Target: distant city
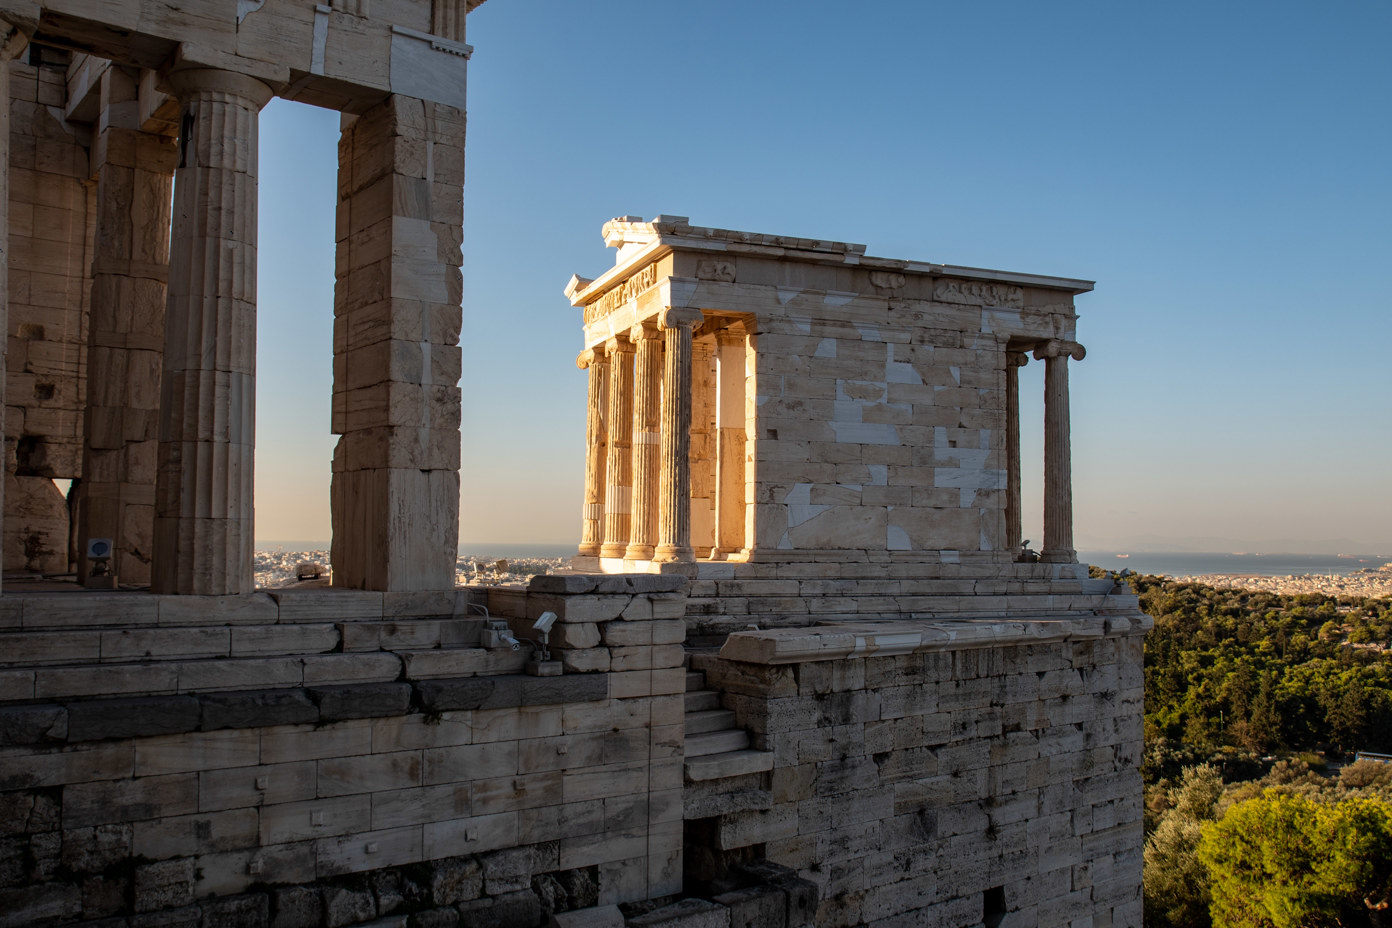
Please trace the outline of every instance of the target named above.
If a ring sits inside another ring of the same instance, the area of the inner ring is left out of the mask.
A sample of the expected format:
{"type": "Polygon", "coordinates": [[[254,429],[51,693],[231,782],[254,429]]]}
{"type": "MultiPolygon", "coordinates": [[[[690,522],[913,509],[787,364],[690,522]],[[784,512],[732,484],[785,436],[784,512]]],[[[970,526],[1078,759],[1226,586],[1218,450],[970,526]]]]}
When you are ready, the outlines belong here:
{"type": "MultiPolygon", "coordinates": [[[[1285,594],[1317,593],[1334,596],[1392,597],[1392,555],[1308,555],[1240,553],[1168,553],[1079,551],[1080,560],[1112,572],[1127,570],[1227,588],[1243,588],[1285,594]]],[[[456,565],[456,585],[524,583],[532,576],[564,567],[575,550],[572,544],[480,544],[461,544],[456,565]]],[[[312,582],[325,583],[331,564],[328,544],[323,542],[258,542],[255,564],[256,586],[266,590],[312,582]],[[317,565],[317,570],[301,569],[302,565],[317,565]]]]}

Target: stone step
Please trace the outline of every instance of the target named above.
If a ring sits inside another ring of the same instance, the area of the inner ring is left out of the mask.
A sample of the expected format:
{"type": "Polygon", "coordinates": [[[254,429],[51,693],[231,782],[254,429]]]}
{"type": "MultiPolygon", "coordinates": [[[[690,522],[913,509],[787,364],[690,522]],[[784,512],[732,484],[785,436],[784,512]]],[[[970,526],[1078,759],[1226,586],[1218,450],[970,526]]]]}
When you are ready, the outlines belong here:
{"type": "Polygon", "coordinates": [[[740,751],[749,747],[750,741],[749,734],[741,729],[728,729],[686,736],[685,753],[688,758],[740,751]]]}
{"type": "Polygon", "coordinates": [[[685,693],[685,713],[691,713],[716,709],[720,708],[720,698],[717,692],[709,690],[702,690],[693,692],[689,691],[685,693]]]}
{"type": "Polygon", "coordinates": [[[691,781],[705,781],[772,770],[774,757],[772,752],[753,750],[738,750],[729,752],[695,757],[688,756],[685,765],[686,778],[691,781]]]}
{"type": "Polygon", "coordinates": [[[689,670],[686,674],[686,691],[690,692],[705,689],[705,674],[702,672],[689,670]]]}
{"type": "Polygon", "coordinates": [[[688,712],[685,716],[685,731],[688,738],[693,735],[711,732],[728,730],[736,727],[736,720],[734,711],[723,709],[714,709],[695,712],[688,712]]]}

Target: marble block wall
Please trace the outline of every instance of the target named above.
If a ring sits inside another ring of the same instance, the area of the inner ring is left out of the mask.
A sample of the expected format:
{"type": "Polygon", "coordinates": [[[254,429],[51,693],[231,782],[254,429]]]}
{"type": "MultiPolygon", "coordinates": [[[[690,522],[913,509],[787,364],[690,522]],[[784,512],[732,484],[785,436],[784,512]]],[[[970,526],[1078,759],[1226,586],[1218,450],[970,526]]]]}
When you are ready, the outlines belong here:
{"type": "Polygon", "coordinates": [[[821,888],[817,926],[988,925],[1121,927],[1141,924],[1141,637],[1150,620],[1134,615],[1009,623],[988,620],[900,622],[734,634],[717,657],[696,660],[758,746],[775,756],[765,787],[773,794],[770,808],[715,815],[710,832],[719,846],[735,850],[759,839],[768,860],[791,867],[821,888]]]}
{"type": "MultiPolygon", "coordinates": [[[[7,688],[0,704],[0,926],[37,925],[115,918],[131,925],[355,924],[414,913],[468,926],[534,925],[562,899],[583,907],[668,896],[681,890],[683,728],[681,647],[652,643],[681,637],[681,579],[604,577],[536,583],[528,606],[562,613],[552,635],[568,667],[561,677],[520,674],[529,650],[484,651],[476,645],[488,591],[415,597],[392,607],[377,593],[374,621],[365,594],[323,592],[185,612],[180,597],[151,597],[144,635],[164,635],[165,659],[128,656],[148,695],[128,686],[125,695],[56,687],[90,629],[44,600],[12,597],[0,643],[38,678],[38,689],[7,688]],[[245,641],[271,641],[282,664],[295,647],[270,631],[298,632],[299,646],[341,663],[330,683],[280,676],[262,659],[188,658],[191,642],[260,628],[245,641]],[[160,693],[160,664],[176,666],[186,682],[160,693]],[[334,623],[335,603],[358,616],[334,623]]],[[[106,630],[113,665],[134,623],[106,630]]],[[[532,624],[525,614],[508,617],[520,634],[532,624]]]]}
{"type": "Polygon", "coordinates": [[[5,500],[4,568],[62,573],[69,567],[69,519],[66,505],[51,478],[73,479],[81,474],[86,374],[87,308],[91,284],[91,235],[95,220],[95,190],[89,181],[89,132],[65,119],[67,54],[45,49],[32,65],[26,55],[4,64],[10,71],[10,149],[7,366],[5,376],[5,437],[7,469],[5,500]]]}

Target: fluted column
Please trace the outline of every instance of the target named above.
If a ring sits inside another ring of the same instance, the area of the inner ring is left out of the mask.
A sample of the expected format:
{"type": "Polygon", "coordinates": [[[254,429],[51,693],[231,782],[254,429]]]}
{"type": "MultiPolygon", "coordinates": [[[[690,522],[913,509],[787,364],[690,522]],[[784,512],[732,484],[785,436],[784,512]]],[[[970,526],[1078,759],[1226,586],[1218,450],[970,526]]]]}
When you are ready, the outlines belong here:
{"type": "Polygon", "coordinates": [[[1028,358],[1022,351],[1007,351],[1005,368],[1006,380],[1006,441],[1007,477],[1005,519],[1006,525],[1006,550],[1017,556],[1022,545],[1021,472],[1019,386],[1019,369],[1027,363],[1028,358]]]}
{"type": "Polygon", "coordinates": [[[633,484],[630,538],[625,557],[632,560],[648,560],[652,558],[657,537],[657,513],[659,482],[659,446],[660,406],[662,390],[662,334],[653,320],[632,326],[630,337],[635,345],[633,425],[633,484]]]}
{"type": "Polygon", "coordinates": [[[659,505],[658,541],[653,560],[660,562],[684,562],[695,560],[690,538],[690,434],[692,410],[692,351],[693,329],[704,318],[700,310],[687,308],[667,308],[661,318],[665,347],[661,412],[661,475],[659,505]]]}
{"type": "Polygon", "coordinates": [[[91,153],[97,177],[97,215],[93,249],[82,480],[77,484],[78,579],[86,580],[91,569],[86,554],[89,538],[111,538],[109,569],[122,583],[149,584],[151,576],[159,431],[160,384],[167,298],[171,195],[179,148],[175,138],[139,131],[137,74],[113,64],[101,76],[101,116],[91,153]]]}
{"type": "Polygon", "coordinates": [[[1061,340],[1051,340],[1037,347],[1034,352],[1035,360],[1045,360],[1045,386],[1044,539],[1041,555],[1041,561],[1056,563],[1076,563],[1076,553],[1073,546],[1069,389],[1067,363],[1070,356],[1077,360],[1084,359],[1085,349],[1079,343],[1061,340]]]}
{"type": "Polygon", "coordinates": [[[209,69],[195,69],[169,74],[168,82],[182,103],[184,135],[180,140],[181,165],[176,174],[162,380],[152,590],[161,593],[213,595],[248,593],[253,589],[253,484],[258,112],[272,96],[270,87],[245,75],[209,69]]]}
{"type": "Polygon", "coordinates": [[[607,406],[608,438],[603,542],[600,553],[603,558],[623,558],[629,543],[631,523],[632,470],[632,413],[634,366],[634,345],[625,337],[613,337],[606,344],[609,372],[607,406]]]}
{"type": "Polygon", "coordinates": [[[746,436],[745,413],[746,339],[743,332],[727,328],[716,333],[717,384],[716,411],[716,544],[712,556],[721,559],[745,547],[745,466],[746,436]]]}
{"type": "Polygon", "coordinates": [[[577,366],[588,373],[585,501],[582,516],[582,536],[578,551],[581,556],[598,556],[602,545],[604,524],[607,435],[605,409],[609,365],[603,349],[588,349],[577,357],[577,366]]]}

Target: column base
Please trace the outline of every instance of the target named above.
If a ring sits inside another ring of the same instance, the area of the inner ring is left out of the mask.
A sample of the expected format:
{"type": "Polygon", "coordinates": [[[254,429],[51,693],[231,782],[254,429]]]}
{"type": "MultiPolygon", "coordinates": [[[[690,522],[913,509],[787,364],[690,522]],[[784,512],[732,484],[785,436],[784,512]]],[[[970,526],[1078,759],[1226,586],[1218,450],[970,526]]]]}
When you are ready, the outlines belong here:
{"type": "Polygon", "coordinates": [[[623,555],[625,560],[638,561],[653,560],[655,548],[651,545],[646,545],[630,544],[626,549],[623,555]]]}
{"type": "Polygon", "coordinates": [[[577,551],[577,556],[584,557],[596,557],[600,556],[602,545],[598,543],[579,544],[577,551]]]}
{"type": "Polygon", "coordinates": [[[600,548],[598,556],[604,558],[616,558],[620,559],[624,558],[628,548],[627,543],[606,543],[600,548]]]}
{"type": "Polygon", "coordinates": [[[683,562],[694,562],[695,558],[694,549],[689,546],[680,546],[660,544],[654,550],[651,560],[658,563],[683,562]]]}
{"type": "Polygon", "coordinates": [[[1077,555],[1075,549],[1063,549],[1059,550],[1046,550],[1040,553],[1040,561],[1044,563],[1077,563],[1077,555]]]}

